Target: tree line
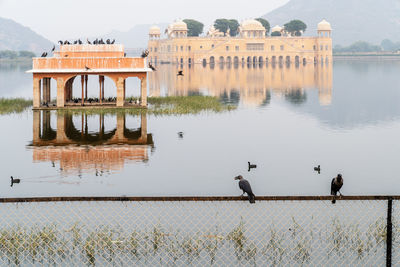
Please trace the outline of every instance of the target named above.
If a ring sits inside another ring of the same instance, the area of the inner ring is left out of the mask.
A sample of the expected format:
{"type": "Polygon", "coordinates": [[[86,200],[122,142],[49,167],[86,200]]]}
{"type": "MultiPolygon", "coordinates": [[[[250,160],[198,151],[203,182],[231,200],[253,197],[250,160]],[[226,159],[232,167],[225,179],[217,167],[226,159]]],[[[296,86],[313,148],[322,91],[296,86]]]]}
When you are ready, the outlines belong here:
{"type": "Polygon", "coordinates": [[[358,41],[348,46],[336,45],[335,46],[333,50],[333,52],[339,53],[342,52],[396,52],[400,51],[400,42],[394,42],[388,39],[384,39],[381,43],[380,45],[376,45],[363,41],[358,41]]]}
{"type": "Polygon", "coordinates": [[[3,50],[1,51],[0,52],[0,59],[9,59],[26,58],[31,58],[36,56],[33,52],[29,51],[19,51],[7,50],[3,50]]]}
{"type": "MultiPolygon", "coordinates": [[[[239,29],[240,23],[235,19],[229,19],[221,18],[215,20],[213,26],[218,30],[226,35],[232,36],[233,37],[239,35],[239,29]]],[[[293,20],[283,25],[285,26],[283,28],[284,33],[294,36],[301,36],[305,31],[307,27],[305,23],[300,20],[293,20]]],[[[184,19],[183,21],[187,24],[188,32],[188,36],[192,37],[196,37],[203,33],[204,24],[196,20],[192,19],[184,19]]],[[[267,37],[271,29],[269,21],[263,18],[256,18],[255,20],[259,21],[263,26],[266,30],[265,34],[267,37]]],[[[270,36],[281,36],[282,32],[272,32],[270,36]]]]}

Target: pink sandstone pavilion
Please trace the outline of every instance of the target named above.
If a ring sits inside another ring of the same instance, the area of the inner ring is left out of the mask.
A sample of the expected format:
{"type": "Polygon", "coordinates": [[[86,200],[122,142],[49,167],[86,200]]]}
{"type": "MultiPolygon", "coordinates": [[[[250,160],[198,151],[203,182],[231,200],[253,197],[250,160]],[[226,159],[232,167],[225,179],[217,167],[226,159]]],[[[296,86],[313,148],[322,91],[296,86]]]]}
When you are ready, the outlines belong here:
{"type": "Polygon", "coordinates": [[[152,71],[147,66],[147,58],[135,57],[126,57],[124,51],[124,46],[120,44],[103,44],[99,45],[83,44],[81,45],[61,45],[59,51],[54,52],[53,57],[40,57],[33,58],[33,68],[27,72],[33,74],[33,109],[49,108],[49,104],[51,100],[50,91],[50,82],[51,78],[55,79],[57,83],[57,98],[56,108],[62,108],[70,106],[76,106],[77,103],[72,101],[72,87],[74,79],[80,75],[81,81],[82,91],[78,105],[85,106],[103,105],[120,107],[129,106],[135,106],[135,104],[125,102],[126,82],[127,77],[138,77],[141,81],[141,88],[140,107],[147,107],[147,72],[152,71]],[[88,75],[99,75],[99,94],[98,101],[88,101],[87,89],[88,75]],[[116,85],[116,101],[104,103],[104,76],[111,78],[116,85]]]}

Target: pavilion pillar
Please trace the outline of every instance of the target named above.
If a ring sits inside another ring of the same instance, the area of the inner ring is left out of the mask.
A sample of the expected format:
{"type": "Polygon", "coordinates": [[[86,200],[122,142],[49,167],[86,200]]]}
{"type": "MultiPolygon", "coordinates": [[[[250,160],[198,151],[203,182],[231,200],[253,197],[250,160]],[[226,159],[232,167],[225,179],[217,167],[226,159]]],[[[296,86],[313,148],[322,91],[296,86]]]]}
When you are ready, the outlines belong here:
{"type": "Polygon", "coordinates": [[[46,78],[47,82],[47,87],[46,89],[47,93],[47,97],[46,102],[49,103],[50,103],[51,99],[51,78],[46,78]]]}
{"type": "Polygon", "coordinates": [[[87,100],[88,96],[88,75],[85,75],[85,100],[87,100]]]}
{"type": "Polygon", "coordinates": [[[57,107],[64,107],[65,103],[65,96],[66,98],[65,89],[66,85],[64,83],[64,79],[62,78],[57,78],[57,107]]]}
{"type": "Polygon", "coordinates": [[[33,81],[33,108],[38,108],[40,107],[41,93],[41,82],[40,78],[34,78],[33,81]]]}
{"type": "Polygon", "coordinates": [[[41,111],[39,110],[34,110],[33,113],[33,143],[40,141],[41,123],[41,111]]]}
{"type": "Polygon", "coordinates": [[[123,89],[123,97],[125,101],[126,98],[126,79],[124,80],[123,89]]]}
{"type": "Polygon", "coordinates": [[[147,143],[147,116],[146,112],[142,112],[141,115],[141,139],[145,142],[147,143]]]}
{"type": "Polygon", "coordinates": [[[47,78],[43,78],[42,81],[42,103],[46,103],[47,99],[47,78]]]}
{"type": "Polygon", "coordinates": [[[117,115],[117,120],[116,131],[114,136],[116,137],[118,141],[120,141],[124,140],[124,136],[125,122],[125,114],[123,113],[118,112],[117,115]]]}
{"type": "Polygon", "coordinates": [[[102,100],[104,100],[104,84],[105,78],[106,77],[102,76],[102,100]]]}
{"type": "Polygon", "coordinates": [[[81,85],[82,89],[81,96],[81,104],[83,107],[84,103],[84,75],[81,75],[81,85]]]}
{"type": "Polygon", "coordinates": [[[66,125],[66,121],[67,117],[66,115],[62,113],[58,113],[57,116],[57,127],[56,138],[57,142],[66,142],[68,138],[67,137],[65,133],[66,125]]]}
{"type": "Polygon", "coordinates": [[[124,88],[124,83],[125,79],[121,77],[119,77],[116,83],[117,91],[117,101],[116,105],[119,107],[123,107],[124,105],[124,92],[123,94],[124,88]]]}
{"type": "Polygon", "coordinates": [[[141,79],[141,106],[146,107],[147,105],[147,74],[145,77],[141,79]]]}
{"type": "Polygon", "coordinates": [[[102,77],[103,76],[99,75],[99,103],[102,104],[102,97],[103,99],[102,92],[102,77]]]}

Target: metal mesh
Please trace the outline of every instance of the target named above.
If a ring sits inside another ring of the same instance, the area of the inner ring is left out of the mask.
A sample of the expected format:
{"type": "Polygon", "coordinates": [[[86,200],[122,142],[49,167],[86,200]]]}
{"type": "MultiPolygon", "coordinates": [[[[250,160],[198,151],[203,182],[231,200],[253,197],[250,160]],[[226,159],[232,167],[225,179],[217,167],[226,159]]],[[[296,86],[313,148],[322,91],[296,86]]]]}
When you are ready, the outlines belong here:
{"type": "MultiPolygon", "coordinates": [[[[243,201],[98,201],[7,203],[0,203],[0,265],[30,266],[35,265],[62,265],[67,266],[102,265],[127,266],[133,265],[168,266],[207,266],[211,265],[222,266],[301,266],[305,265],[320,266],[383,266],[386,260],[386,222],[387,200],[338,200],[334,206],[327,199],[318,201],[258,201],[252,205],[243,201]]],[[[400,258],[394,254],[393,265],[400,264],[400,258]]],[[[394,242],[393,251],[398,251],[399,243],[394,242]]],[[[393,229],[394,236],[398,236],[395,219],[395,225],[393,229]]],[[[399,215],[399,210],[394,209],[394,217],[399,215]]],[[[396,208],[397,201],[393,201],[396,208]]]]}

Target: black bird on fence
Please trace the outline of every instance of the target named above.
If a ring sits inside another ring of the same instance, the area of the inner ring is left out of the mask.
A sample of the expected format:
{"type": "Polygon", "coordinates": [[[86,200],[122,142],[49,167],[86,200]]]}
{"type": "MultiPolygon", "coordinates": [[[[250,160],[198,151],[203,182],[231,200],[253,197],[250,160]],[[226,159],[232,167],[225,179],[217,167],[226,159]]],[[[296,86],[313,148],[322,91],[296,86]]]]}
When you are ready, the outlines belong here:
{"type": "Polygon", "coordinates": [[[74,45],[78,43],[78,41],[76,39],[73,43],[74,45]]]}
{"type": "Polygon", "coordinates": [[[63,45],[63,41],[60,40],[57,42],[61,45],[63,45]]]}
{"type": "Polygon", "coordinates": [[[105,44],[105,43],[101,37],[100,42],[100,44],[105,44]]]}
{"type": "Polygon", "coordinates": [[[156,71],[156,68],[150,63],[149,62],[149,67],[151,70],[156,71]]]}
{"type": "Polygon", "coordinates": [[[317,167],[314,167],[314,171],[318,172],[319,175],[321,170],[320,166],[319,164],[317,167]]]}
{"type": "Polygon", "coordinates": [[[83,43],[79,38],[78,40],[78,44],[83,44],[83,43]]]}
{"type": "Polygon", "coordinates": [[[90,68],[85,65],[85,69],[88,70],[92,70],[90,68]]]}
{"type": "Polygon", "coordinates": [[[338,174],[337,177],[333,178],[331,184],[331,195],[333,196],[332,203],[333,204],[337,203],[336,202],[336,196],[339,191],[340,196],[342,196],[340,189],[342,188],[343,184],[343,179],[341,174],[338,174]]]}
{"type": "Polygon", "coordinates": [[[251,169],[256,168],[257,168],[257,165],[255,164],[251,164],[249,161],[248,164],[248,173],[251,169]]]}
{"type": "Polygon", "coordinates": [[[144,58],[148,56],[149,52],[150,51],[146,50],[142,52],[141,57],[144,58]]]}
{"type": "Polygon", "coordinates": [[[46,52],[43,52],[41,55],[41,57],[46,57],[46,52]]]}
{"type": "Polygon", "coordinates": [[[114,44],[115,43],[115,39],[114,38],[111,42],[111,44],[114,44]]]}
{"type": "Polygon", "coordinates": [[[111,44],[111,43],[110,39],[107,39],[106,42],[106,44],[111,44]]]}
{"type": "Polygon", "coordinates": [[[249,201],[251,204],[255,203],[255,196],[253,193],[249,182],[240,175],[234,178],[235,180],[239,180],[239,187],[243,192],[242,196],[245,194],[243,193],[247,193],[249,201]]]}
{"type": "Polygon", "coordinates": [[[184,76],[183,73],[182,69],[181,71],[180,69],[177,74],[177,76],[184,76]]]}
{"type": "Polygon", "coordinates": [[[87,42],[88,44],[92,44],[88,39],[87,37],[87,42]]]}
{"type": "Polygon", "coordinates": [[[12,188],[13,184],[20,183],[21,180],[19,179],[13,178],[13,176],[9,177],[11,178],[11,185],[10,185],[12,188]]]}
{"type": "Polygon", "coordinates": [[[55,46],[54,44],[52,49],[51,52],[54,52],[55,50],[55,46]]]}

